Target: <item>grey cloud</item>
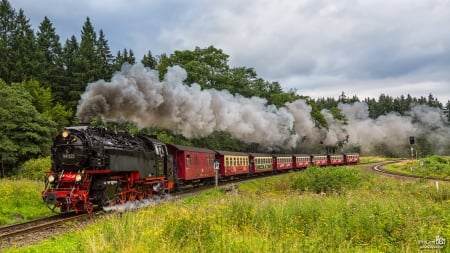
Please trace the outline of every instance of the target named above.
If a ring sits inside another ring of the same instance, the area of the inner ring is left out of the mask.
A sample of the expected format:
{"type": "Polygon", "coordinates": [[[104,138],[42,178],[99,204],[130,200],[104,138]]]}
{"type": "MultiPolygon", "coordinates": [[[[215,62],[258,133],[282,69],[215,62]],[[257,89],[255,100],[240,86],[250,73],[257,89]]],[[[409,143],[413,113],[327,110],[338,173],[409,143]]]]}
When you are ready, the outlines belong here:
{"type": "MultiPolygon", "coordinates": [[[[251,0],[243,2],[238,0],[224,1],[132,1],[62,1],[50,0],[36,1],[10,0],[14,8],[23,8],[35,27],[47,14],[53,22],[62,40],[71,35],[79,36],[85,17],[90,16],[96,28],[104,30],[113,52],[126,48],[132,48],[139,59],[150,50],[155,54],[171,53],[175,50],[191,50],[197,47],[215,46],[230,54],[230,65],[253,67],[262,78],[272,81],[279,81],[286,88],[296,88],[301,91],[313,86],[325,93],[331,92],[327,87],[335,87],[334,94],[339,94],[343,88],[351,85],[364,94],[355,95],[377,97],[380,93],[367,93],[367,89],[375,91],[370,85],[376,84],[379,88],[421,83],[444,83],[450,88],[450,75],[447,70],[450,66],[450,35],[447,31],[450,21],[450,3],[445,0],[427,1],[415,0],[381,1],[351,0],[337,2],[323,1],[263,1],[251,0]],[[313,83],[306,80],[321,80],[313,83]],[[346,82],[332,82],[339,79],[346,82]],[[306,82],[294,82],[301,79],[306,82]]],[[[427,93],[439,94],[443,103],[450,99],[450,89],[430,89],[427,93]]],[[[420,94],[411,90],[418,86],[413,85],[405,92],[420,94]]]]}

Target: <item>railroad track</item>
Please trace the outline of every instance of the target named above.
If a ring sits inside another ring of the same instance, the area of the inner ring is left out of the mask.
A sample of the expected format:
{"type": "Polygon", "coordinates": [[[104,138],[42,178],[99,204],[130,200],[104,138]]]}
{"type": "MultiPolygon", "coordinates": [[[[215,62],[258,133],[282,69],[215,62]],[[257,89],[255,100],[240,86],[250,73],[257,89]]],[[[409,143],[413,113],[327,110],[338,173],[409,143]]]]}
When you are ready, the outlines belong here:
{"type": "MultiPolygon", "coordinates": [[[[0,227],[0,253],[4,248],[19,247],[34,244],[58,234],[64,233],[85,227],[93,221],[100,217],[117,212],[110,212],[98,211],[91,215],[85,213],[77,214],[71,213],[54,215],[38,219],[16,224],[0,227]]],[[[170,194],[165,198],[155,201],[151,205],[157,205],[161,203],[174,201],[198,194],[203,191],[215,187],[211,185],[188,189],[182,192],[174,193],[170,194]]],[[[121,211],[129,211],[135,209],[125,209],[121,211]]]]}
{"type": "Polygon", "coordinates": [[[449,182],[450,180],[450,179],[443,178],[425,177],[417,175],[410,175],[399,173],[384,170],[384,168],[382,167],[388,164],[399,162],[397,161],[390,161],[388,162],[384,162],[377,164],[376,165],[372,167],[372,170],[380,174],[381,174],[398,178],[407,179],[420,179],[436,181],[445,181],[449,182]]]}
{"type": "Polygon", "coordinates": [[[42,240],[62,231],[66,231],[74,226],[76,220],[76,224],[80,224],[80,221],[92,218],[92,217],[86,214],[75,215],[73,214],[59,214],[21,223],[0,227],[0,249],[14,247],[19,247],[30,244],[34,242],[42,240]]]}

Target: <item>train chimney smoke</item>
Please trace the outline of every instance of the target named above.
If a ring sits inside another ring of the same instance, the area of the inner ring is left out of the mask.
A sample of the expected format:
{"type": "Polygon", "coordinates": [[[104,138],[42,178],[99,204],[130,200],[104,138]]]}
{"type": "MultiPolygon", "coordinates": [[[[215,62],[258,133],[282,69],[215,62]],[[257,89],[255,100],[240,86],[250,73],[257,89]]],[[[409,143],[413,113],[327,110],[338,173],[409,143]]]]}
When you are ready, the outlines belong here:
{"type": "Polygon", "coordinates": [[[227,131],[234,137],[249,142],[262,143],[271,146],[283,145],[297,136],[293,132],[294,118],[287,108],[278,109],[274,106],[268,105],[266,100],[258,97],[246,98],[239,95],[233,95],[226,91],[219,91],[214,89],[202,90],[198,84],[184,85],[183,81],[188,77],[186,71],[178,66],[170,67],[163,81],[159,81],[157,72],[145,67],[141,64],[134,65],[124,65],[121,71],[115,74],[110,83],[102,80],[88,84],[78,107],[77,115],[81,122],[89,121],[96,116],[100,116],[107,120],[115,120],[119,119],[134,121],[141,127],[147,127],[156,126],[170,129],[187,137],[197,137],[206,136],[215,131],[227,131]]]}
{"type": "Polygon", "coordinates": [[[438,109],[425,106],[416,106],[405,116],[392,113],[373,119],[369,118],[367,103],[339,104],[340,108],[348,120],[346,123],[336,120],[329,111],[325,110],[321,112],[328,124],[327,128],[317,128],[311,116],[311,107],[303,100],[298,100],[279,108],[267,104],[267,100],[257,97],[247,98],[240,95],[233,95],[225,90],[220,91],[213,89],[202,90],[198,84],[183,85],[187,72],[179,66],[170,67],[163,81],[159,81],[158,72],[145,67],[141,64],[123,66],[121,71],[116,73],[110,82],[102,80],[89,84],[78,105],[77,117],[83,122],[89,122],[93,117],[100,116],[105,120],[121,120],[134,121],[141,127],[150,127],[155,126],[169,129],[188,137],[204,137],[215,131],[224,131],[230,133],[233,137],[249,143],[254,142],[273,147],[320,147],[342,144],[358,146],[362,152],[372,152],[378,148],[389,147],[394,150],[401,147],[410,135],[429,137],[431,149],[439,152],[450,144],[444,142],[450,135],[450,129],[438,109]]]}

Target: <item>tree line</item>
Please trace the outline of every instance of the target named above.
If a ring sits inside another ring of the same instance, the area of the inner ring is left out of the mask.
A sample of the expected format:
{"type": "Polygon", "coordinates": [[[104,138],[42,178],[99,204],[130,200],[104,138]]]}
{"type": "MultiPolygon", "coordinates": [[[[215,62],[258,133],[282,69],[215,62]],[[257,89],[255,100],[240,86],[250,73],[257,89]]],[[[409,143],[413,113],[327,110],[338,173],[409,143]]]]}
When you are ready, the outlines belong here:
{"type": "MultiPolygon", "coordinates": [[[[110,80],[114,72],[119,71],[124,63],[135,64],[137,60],[132,49],[123,48],[113,55],[109,46],[107,38],[102,29],[97,32],[88,16],[81,29],[80,42],[74,34],[62,43],[49,17],[44,17],[38,27],[37,32],[33,30],[24,10],[15,10],[8,0],[0,0],[0,92],[0,167],[0,176],[13,173],[20,164],[32,158],[49,155],[52,138],[61,127],[78,123],[75,114],[80,96],[85,90],[87,84],[101,79],[110,80]]],[[[255,96],[265,98],[268,104],[272,104],[278,107],[298,99],[305,99],[312,108],[311,114],[318,127],[327,127],[326,121],[320,113],[321,109],[328,109],[337,117],[342,117],[337,108],[338,103],[349,103],[360,101],[357,97],[347,98],[343,92],[339,99],[329,98],[314,99],[300,95],[296,90],[283,91],[279,82],[265,80],[257,75],[256,71],[249,67],[229,67],[229,56],[220,49],[210,46],[205,48],[175,51],[169,54],[152,55],[151,49],[138,61],[144,65],[158,71],[161,81],[170,66],[179,65],[187,71],[187,84],[196,82],[204,89],[228,90],[233,94],[238,93],[246,97],[255,96]]],[[[255,144],[250,145],[234,140],[226,133],[214,133],[211,137],[189,140],[164,129],[138,129],[135,125],[128,123],[107,123],[131,131],[142,131],[160,136],[163,140],[188,145],[206,146],[211,148],[235,150],[256,149],[255,144]]],[[[410,96],[395,98],[382,94],[378,99],[367,98],[363,101],[369,105],[370,116],[374,118],[392,111],[406,112],[411,104],[426,104],[444,109],[443,105],[430,94],[428,98],[414,98],[410,96]]],[[[108,124],[97,120],[95,124],[108,124]]],[[[445,107],[450,108],[450,100],[445,107]]]]}

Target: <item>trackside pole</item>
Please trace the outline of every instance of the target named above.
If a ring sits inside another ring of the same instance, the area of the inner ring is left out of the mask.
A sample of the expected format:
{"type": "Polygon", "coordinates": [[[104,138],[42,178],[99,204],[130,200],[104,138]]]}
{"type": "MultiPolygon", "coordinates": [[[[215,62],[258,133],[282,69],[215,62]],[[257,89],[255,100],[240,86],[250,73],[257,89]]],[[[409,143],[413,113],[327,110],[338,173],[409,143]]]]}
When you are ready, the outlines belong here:
{"type": "MultiPolygon", "coordinates": [[[[414,159],[414,148],[413,146],[415,142],[414,136],[410,136],[409,139],[410,148],[411,152],[411,159],[414,159]]],[[[417,159],[417,154],[416,157],[417,159]]]]}
{"type": "Polygon", "coordinates": [[[215,160],[214,162],[215,178],[215,186],[217,189],[218,185],[218,181],[219,173],[220,164],[218,160],[215,160]]]}

